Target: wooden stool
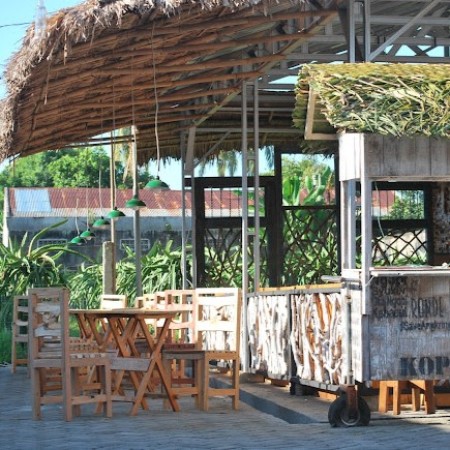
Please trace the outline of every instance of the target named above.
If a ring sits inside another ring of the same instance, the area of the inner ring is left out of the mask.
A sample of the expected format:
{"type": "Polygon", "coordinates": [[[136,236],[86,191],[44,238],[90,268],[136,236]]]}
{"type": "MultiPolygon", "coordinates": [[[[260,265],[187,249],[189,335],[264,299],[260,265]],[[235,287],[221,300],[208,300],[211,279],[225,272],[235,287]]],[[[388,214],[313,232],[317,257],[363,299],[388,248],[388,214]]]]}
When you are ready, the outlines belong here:
{"type": "Polygon", "coordinates": [[[436,410],[434,394],[434,382],[431,380],[393,380],[391,381],[379,381],[379,395],[378,412],[385,413],[389,410],[390,398],[390,391],[392,388],[392,409],[394,415],[399,415],[401,408],[401,395],[403,390],[407,389],[411,389],[412,393],[412,407],[413,411],[420,411],[420,395],[423,391],[424,397],[425,410],[426,414],[433,414],[436,410]]]}
{"type": "Polygon", "coordinates": [[[412,405],[414,411],[419,411],[421,405],[420,396],[423,392],[424,404],[426,414],[432,414],[436,412],[436,404],[434,392],[434,380],[410,380],[409,382],[411,386],[412,392],[412,405]]]}

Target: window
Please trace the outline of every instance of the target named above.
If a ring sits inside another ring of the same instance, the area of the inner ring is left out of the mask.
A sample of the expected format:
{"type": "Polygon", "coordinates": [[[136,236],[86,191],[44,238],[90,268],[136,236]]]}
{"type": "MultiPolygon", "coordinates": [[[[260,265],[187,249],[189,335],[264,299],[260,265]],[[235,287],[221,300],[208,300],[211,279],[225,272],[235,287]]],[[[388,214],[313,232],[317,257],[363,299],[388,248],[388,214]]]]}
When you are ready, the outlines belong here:
{"type": "MultiPolygon", "coordinates": [[[[125,249],[125,247],[128,247],[133,250],[135,249],[134,243],[134,239],[121,239],[120,241],[120,245],[121,249],[125,249]]],[[[150,250],[150,240],[148,239],[141,239],[141,251],[142,251],[146,252],[150,250]]]]}
{"type": "Polygon", "coordinates": [[[430,239],[429,232],[429,224],[425,216],[425,198],[429,198],[429,187],[424,183],[391,182],[387,183],[379,182],[374,184],[374,188],[372,192],[372,209],[373,239],[372,260],[375,265],[403,265],[412,264],[417,265],[426,264],[428,259],[428,248],[430,239]]]}
{"type": "MultiPolygon", "coordinates": [[[[425,219],[424,198],[424,189],[395,189],[395,187],[390,189],[374,190],[372,197],[372,212],[373,216],[388,220],[425,219]]],[[[396,185],[392,183],[394,187],[396,185]]]]}
{"type": "Polygon", "coordinates": [[[67,243],[67,239],[52,239],[46,238],[48,239],[39,239],[37,242],[37,246],[40,247],[46,245],[64,245],[67,243]]]}

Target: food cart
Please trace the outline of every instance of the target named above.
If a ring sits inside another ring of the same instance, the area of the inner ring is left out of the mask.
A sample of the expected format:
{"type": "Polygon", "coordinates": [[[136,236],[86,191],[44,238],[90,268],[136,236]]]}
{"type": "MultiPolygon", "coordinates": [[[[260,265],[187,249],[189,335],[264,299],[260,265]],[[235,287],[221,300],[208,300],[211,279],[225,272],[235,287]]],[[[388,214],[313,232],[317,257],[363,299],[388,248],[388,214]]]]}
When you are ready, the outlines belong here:
{"type": "Polygon", "coordinates": [[[339,138],[341,198],[342,300],[344,332],[343,345],[344,381],[341,386],[342,395],[331,404],[329,412],[330,425],[366,425],[370,419],[370,410],[355,388],[355,382],[364,383],[379,380],[439,380],[448,379],[450,375],[450,272],[446,264],[440,266],[372,267],[372,184],[378,180],[394,182],[420,180],[434,182],[448,182],[450,178],[450,140],[442,138],[384,136],[376,134],[352,133],[342,133],[339,138]],[[357,219],[361,225],[361,242],[359,252],[356,247],[357,219]],[[356,254],[362,255],[357,269],[356,254]],[[360,214],[357,214],[357,201],[360,201],[360,214]],[[357,193],[357,182],[360,186],[360,197],[357,193]]]}

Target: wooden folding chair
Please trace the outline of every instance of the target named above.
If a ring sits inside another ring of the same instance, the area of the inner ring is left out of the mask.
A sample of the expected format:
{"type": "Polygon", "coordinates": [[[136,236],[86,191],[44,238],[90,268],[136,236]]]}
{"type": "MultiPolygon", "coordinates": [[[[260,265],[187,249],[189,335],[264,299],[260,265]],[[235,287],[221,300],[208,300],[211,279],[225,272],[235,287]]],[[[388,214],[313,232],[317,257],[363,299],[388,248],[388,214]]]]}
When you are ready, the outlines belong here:
{"type": "Polygon", "coordinates": [[[178,395],[196,395],[197,403],[202,410],[209,410],[209,397],[216,396],[228,396],[232,398],[232,407],[237,410],[239,406],[240,336],[241,308],[241,294],[238,288],[199,288],[194,291],[193,302],[195,310],[193,314],[194,340],[194,346],[189,348],[166,346],[163,351],[163,358],[166,362],[166,367],[171,367],[174,360],[192,361],[194,365],[194,386],[173,386],[174,393],[178,395]],[[210,387],[210,365],[211,361],[222,361],[228,364],[231,372],[231,387],[210,387]]]}
{"type": "MultiPolygon", "coordinates": [[[[135,308],[152,309],[161,309],[165,305],[166,301],[165,302],[166,297],[164,291],[152,293],[146,293],[141,296],[135,298],[135,308]]],[[[145,339],[141,336],[138,335],[136,339],[136,345],[139,350],[143,354],[147,353],[148,349],[145,339]]],[[[158,321],[151,319],[147,319],[146,322],[150,332],[154,336],[156,336],[158,325],[158,321]]]]}
{"type": "Polygon", "coordinates": [[[126,295],[118,294],[102,294],[100,298],[100,309],[107,309],[126,308],[128,305],[127,297],[126,295]]]}
{"type": "MultiPolygon", "coordinates": [[[[178,316],[171,323],[169,327],[169,334],[166,341],[165,348],[169,346],[189,348],[193,346],[194,337],[194,317],[195,313],[193,305],[193,290],[187,289],[183,290],[171,290],[161,291],[150,294],[145,294],[138,298],[137,306],[148,309],[175,309],[180,312],[178,316]]],[[[163,321],[147,321],[153,335],[156,339],[158,336],[158,331],[162,325],[163,321]]]]}
{"type": "MultiPolygon", "coordinates": [[[[100,309],[118,309],[127,308],[128,304],[127,296],[122,294],[102,294],[100,298],[100,309]]],[[[104,333],[108,333],[108,327],[106,321],[99,321],[104,333]]]]}
{"type": "MultiPolygon", "coordinates": [[[[179,346],[187,348],[194,345],[195,335],[194,323],[195,323],[194,290],[190,289],[182,289],[178,290],[167,290],[163,292],[156,292],[151,299],[156,309],[175,309],[181,313],[171,322],[169,329],[169,334],[164,347],[175,346],[179,346]]],[[[156,331],[157,334],[158,325],[156,331]]]]}
{"type": "Polygon", "coordinates": [[[11,356],[11,372],[15,373],[18,365],[28,365],[28,307],[28,296],[22,296],[18,295],[13,297],[12,335],[11,356]],[[19,354],[19,348],[20,350],[20,357],[19,354]]]}
{"type": "Polygon", "coordinates": [[[107,417],[112,417],[111,378],[110,359],[108,355],[98,352],[93,346],[93,342],[80,339],[72,340],[69,336],[69,291],[64,288],[44,288],[29,290],[29,360],[31,375],[33,403],[33,419],[41,419],[41,405],[63,403],[64,417],[68,422],[72,419],[74,412],[78,415],[80,411],[80,405],[87,404],[102,404],[107,417]],[[55,371],[59,374],[61,381],[60,389],[48,388],[46,373],[55,371]],[[87,379],[86,374],[90,374],[92,368],[98,369],[98,380],[87,379]]]}

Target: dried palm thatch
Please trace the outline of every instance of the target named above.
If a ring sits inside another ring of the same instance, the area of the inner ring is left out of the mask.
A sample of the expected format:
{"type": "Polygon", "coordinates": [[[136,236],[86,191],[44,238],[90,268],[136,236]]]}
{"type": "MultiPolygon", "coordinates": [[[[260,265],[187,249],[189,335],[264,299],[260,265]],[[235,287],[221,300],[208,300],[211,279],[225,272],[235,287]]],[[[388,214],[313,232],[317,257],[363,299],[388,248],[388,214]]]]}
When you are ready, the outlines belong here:
{"type": "MultiPolygon", "coordinates": [[[[88,141],[94,136],[104,135],[111,130],[135,125],[139,128],[138,145],[140,162],[156,159],[158,151],[155,136],[159,136],[161,156],[179,157],[183,138],[190,127],[197,127],[214,117],[215,123],[230,120],[235,130],[222,142],[221,149],[238,148],[241,142],[239,101],[231,105],[230,110],[220,115],[222,106],[228,105],[240,94],[243,82],[263,76],[325,23],[337,14],[336,6],[341,0],[328,1],[332,7],[318,9],[308,0],[87,0],[76,7],[64,9],[48,18],[45,31],[37,36],[33,25],[28,30],[21,49],[11,60],[5,73],[8,96],[0,106],[0,160],[17,155],[24,156],[45,150],[57,149],[88,141]],[[289,20],[293,32],[285,32],[282,26],[289,20]],[[305,16],[309,25],[305,27],[305,16]]],[[[211,142],[218,142],[217,133],[204,133],[196,139],[196,157],[209,151],[211,142]]],[[[275,128],[272,111],[266,111],[261,118],[261,127],[275,128]]],[[[280,95],[281,106],[293,105],[295,99],[280,95]]],[[[286,124],[290,119],[290,111],[282,118],[286,124]]],[[[290,138],[297,136],[298,130],[293,129],[290,138]]],[[[276,141],[280,135],[273,132],[271,137],[276,141]]]]}
{"type": "Polygon", "coordinates": [[[330,65],[305,65],[300,73],[296,93],[297,103],[293,114],[295,127],[303,128],[305,121],[304,107],[306,98],[310,89],[317,95],[320,103],[323,107],[322,112],[331,125],[338,129],[356,132],[364,132],[398,136],[419,134],[436,137],[450,137],[450,65],[358,63],[354,64],[330,65]]]}

